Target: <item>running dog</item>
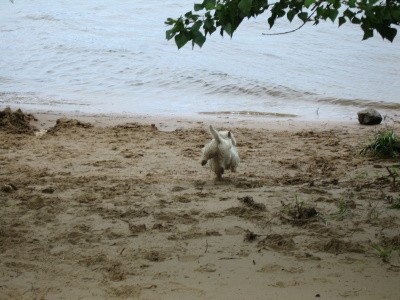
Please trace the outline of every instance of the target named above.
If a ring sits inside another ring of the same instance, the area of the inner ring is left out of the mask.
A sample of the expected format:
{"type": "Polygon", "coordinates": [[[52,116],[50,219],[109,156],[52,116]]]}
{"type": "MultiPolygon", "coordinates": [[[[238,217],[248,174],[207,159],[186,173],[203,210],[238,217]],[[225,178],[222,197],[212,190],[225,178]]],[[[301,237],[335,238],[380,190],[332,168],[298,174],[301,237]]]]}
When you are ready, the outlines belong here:
{"type": "Polygon", "coordinates": [[[211,124],[210,126],[210,131],[214,139],[204,146],[202,150],[203,156],[201,163],[204,167],[209,160],[209,165],[216,175],[218,180],[221,180],[225,170],[229,169],[235,173],[240,161],[239,155],[236,148],[237,143],[233,135],[230,131],[216,131],[211,124]]]}

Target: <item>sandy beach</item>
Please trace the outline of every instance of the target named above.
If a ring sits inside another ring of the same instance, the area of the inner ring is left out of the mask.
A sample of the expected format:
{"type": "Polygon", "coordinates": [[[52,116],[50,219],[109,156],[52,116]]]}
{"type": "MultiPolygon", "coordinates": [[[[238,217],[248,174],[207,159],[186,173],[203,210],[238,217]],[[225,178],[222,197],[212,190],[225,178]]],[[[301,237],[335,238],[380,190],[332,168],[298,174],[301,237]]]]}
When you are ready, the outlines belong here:
{"type": "Polygon", "coordinates": [[[400,210],[389,208],[399,197],[400,183],[393,184],[386,167],[397,165],[398,161],[360,155],[360,150],[374,137],[374,132],[387,126],[400,135],[400,122],[392,121],[376,126],[361,126],[357,122],[337,124],[300,122],[293,118],[240,118],[236,116],[200,116],[196,119],[144,116],[80,116],[43,113],[34,113],[31,122],[38,130],[6,126],[0,127],[0,299],[324,299],[399,299],[400,285],[400,210]],[[237,173],[226,172],[222,181],[216,181],[212,172],[200,164],[202,147],[211,139],[208,129],[210,122],[218,129],[232,130],[237,139],[241,163],[237,173]]]}

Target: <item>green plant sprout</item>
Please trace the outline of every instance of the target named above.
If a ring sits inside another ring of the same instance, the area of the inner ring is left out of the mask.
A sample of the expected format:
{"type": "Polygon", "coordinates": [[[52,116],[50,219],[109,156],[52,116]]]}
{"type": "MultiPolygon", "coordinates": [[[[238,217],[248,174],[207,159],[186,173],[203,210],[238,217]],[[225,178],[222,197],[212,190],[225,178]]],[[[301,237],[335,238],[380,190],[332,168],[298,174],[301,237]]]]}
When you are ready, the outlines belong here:
{"type": "Polygon", "coordinates": [[[397,157],[400,151],[400,140],[396,136],[392,130],[382,130],[377,133],[373,142],[363,148],[360,153],[365,155],[369,152],[377,156],[385,158],[393,158],[397,157]]]}
{"type": "Polygon", "coordinates": [[[392,248],[385,248],[380,246],[376,244],[375,244],[371,246],[375,251],[376,249],[377,254],[382,260],[383,262],[388,263],[392,252],[392,248]]]}
{"type": "Polygon", "coordinates": [[[337,205],[338,207],[338,211],[330,214],[333,218],[335,218],[339,220],[343,220],[349,213],[350,211],[346,202],[342,200],[341,199],[337,205]]]}

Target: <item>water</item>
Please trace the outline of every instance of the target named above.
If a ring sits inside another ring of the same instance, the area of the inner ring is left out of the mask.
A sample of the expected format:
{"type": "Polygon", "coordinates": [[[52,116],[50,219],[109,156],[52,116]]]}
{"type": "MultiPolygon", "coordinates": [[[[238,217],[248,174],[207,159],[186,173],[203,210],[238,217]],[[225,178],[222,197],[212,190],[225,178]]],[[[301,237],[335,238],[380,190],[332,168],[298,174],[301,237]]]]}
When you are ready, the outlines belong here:
{"type": "MultiPolygon", "coordinates": [[[[322,23],[317,26],[307,25],[295,33],[276,36],[261,36],[268,32],[265,17],[245,23],[232,38],[216,35],[208,39],[202,49],[187,47],[178,51],[173,41],[166,41],[164,20],[168,17],[176,17],[192,8],[193,1],[182,0],[88,1],[28,1],[16,0],[14,5],[5,0],[0,2],[0,107],[10,106],[39,110],[91,113],[138,113],[188,115],[200,112],[241,111],[294,114],[307,119],[351,119],[360,108],[371,106],[390,114],[400,112],[400,43],[383,41],[379,36],[361,43],[362,33],[358,26],[345,24],[339,29],[332,23],[322,23]]],[[[277,23],[273,33],[296,28],[298,23],[291,24],[284,20],[277,23]]]]}

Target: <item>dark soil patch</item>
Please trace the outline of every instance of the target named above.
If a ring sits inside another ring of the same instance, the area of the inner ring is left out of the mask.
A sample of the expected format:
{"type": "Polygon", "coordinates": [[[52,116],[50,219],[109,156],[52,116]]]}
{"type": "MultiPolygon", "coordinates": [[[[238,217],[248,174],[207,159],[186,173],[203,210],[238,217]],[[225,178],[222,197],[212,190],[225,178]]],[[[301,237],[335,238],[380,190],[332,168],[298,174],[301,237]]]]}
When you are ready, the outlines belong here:
{"type": "Polygon", "coordinates": [[[238,200],[244,204],[246,206],[250,208],[255,210],[266,211],[266,207],[264,204],[255,202],[251,196],[247,196],[243,197],[239,197],[238,200]]]}
{"type": "Polygon", "coordinates": [[[173,212],[162,212],[158,213],[155,213],[154,216],[155,219],[168,222],[186,224],[191,224],[196,223],[199,221],[197,219],[186,213],[184,214],[177,214],[173,212]]]}
{"type": "Polygon", "coordinates": [[[249,180],[242,178],[240,180],[235,182],[234,184],[236,188],[245,189],[250,189],[263,187],[265,184],[264,182],[257,180],[249,180]]]}
{"type": "Polygon", "coordinates": [[[56,125],[50,128],[47,132],[49,134],[55,134],[60,131],[65,130],[76,128],[89,128],[93,127],[93,125],[89,123],[82,122],[74,119],[61,118],[56,121],[56,125]]]}
{"type": "Polygon", "coordinates": [[[123,124],[121,125],[117,125],[113,127],[116,130],[122,130],[122,131],[127,129],[133,131],[131,130],[138,131],[157,131],[158,129],[155,124],[147,125],[142,125],[138,123],[132,122],[130,123],[123,124]]]}
{"type": "Polygon", "coordinates": [[[244,207],[232,207],[223,211],[226,217],[227,216],[231,215],[250,220],[254,221],[255,220],[265,219],[265,214],[261,213],[258,211],[244,207]]]}
{"type": "Polygon", "coordinates": [[[400,251],[400,234],[398,235],[390,238],[388,237],[383,237],[381,240],[381,242],[385,247],[395,249],[399,249],[400,251]]]}
{"type": "Polygon", "coordinates": [[[33,115],[24,113],[19,109],[14,112],[9,108],[6,108],[2,111],[0,111],[0,130],[10,133],[17,134],[24,134],[33,135],[36,128],[29,123],[36,120],[33,115]]]}
{"type": "Polygon", "coordinates": [[[165,253],[157,251],[149,251],[144,254],[144,258],[149,261],[154,262],[161,262],[165,260],[166,260],[167,257],[165,253]]]}
{"type": "Polygon", "coordinates": [[[333,238],[327,242],[323,242],[317,245],[316,246],[318,250],[330,253],[337,254],[352,252],[359,253],[363,253],[365,250],[363,246],[361,244],[357,243],[353,243],[349,241],[344,241],[339,239],[333,238]]]}
{"type": "Polygon", "coordinates": [[[258,242],[258,247],[263,248],[271,248],[275,250],[292,250],[295,248],[295,244],[292,238],[290,237],[286,237],[279,234],[271,234],[269,235],[268,235],[263,239],[258,242]]]}

